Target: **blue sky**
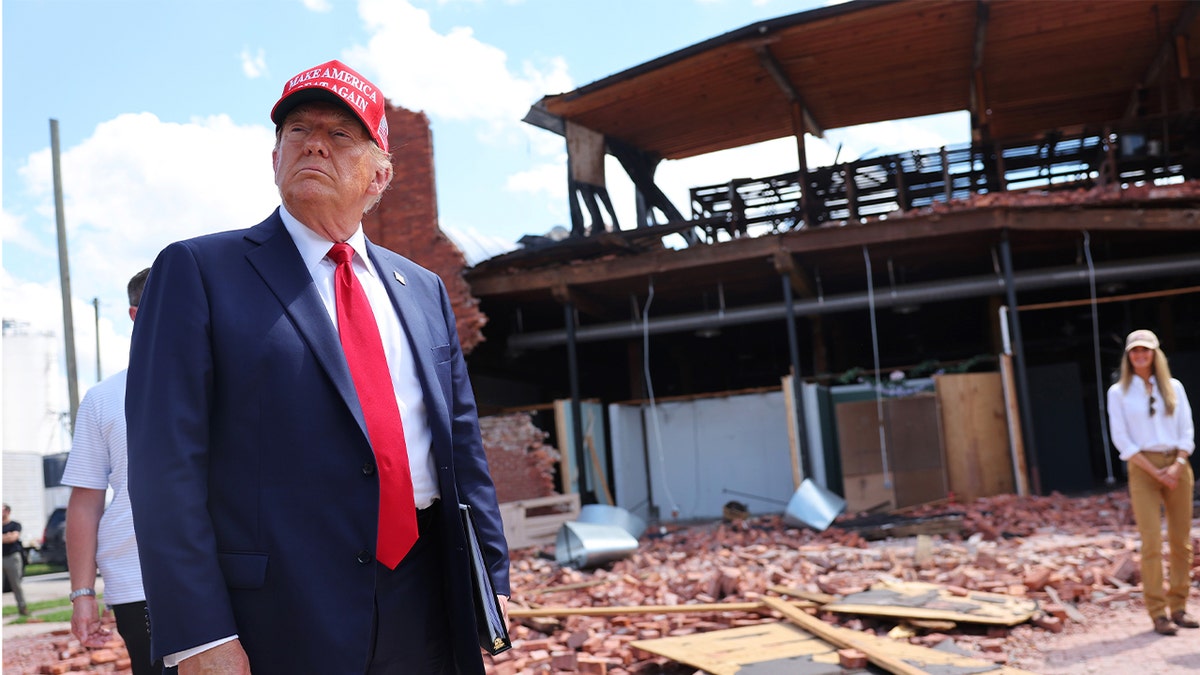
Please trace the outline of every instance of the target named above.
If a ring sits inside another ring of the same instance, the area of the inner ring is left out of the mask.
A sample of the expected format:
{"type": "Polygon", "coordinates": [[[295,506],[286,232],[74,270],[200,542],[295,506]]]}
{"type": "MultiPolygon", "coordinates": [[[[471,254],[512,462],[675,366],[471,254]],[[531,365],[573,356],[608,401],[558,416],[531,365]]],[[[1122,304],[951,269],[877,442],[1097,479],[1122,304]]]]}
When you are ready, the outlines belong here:
{"type": "MultiPolygon", "coordinates": [[[[747,24],[829,4],[814,0],[3,0],[3,208],[1,216],[3,316],[61,333],[61,312],[48,120],[58,119],[80,388],[95,382],[93,299],[101,301],[100,341],[104,375],[125,367],[130,329],[123,285],[169,242],[207,232],[246,227],[260,221],[278,204],[269,163],[274,131],[267,116],[286,79],[308,67],[338,57],[375,82],[394,104],[427,113],[432,125],[440,223],[473,260],[481,257],[473,241],[494,254],[526,234],[540,234],[568,221],[563,139],[519,120],[542,95],[567,91],[747,24]]],[[[795,169],[794,143],[786,140],[660,166],[659,183],[681,209],[686,207],[687,188],[740,176],[764,176],[795,169]]],[[[966,140],[965,122],[942,119],[829,132],[827,140],[808,139],[811,164],[829,163],[840,142],[842,159],[966,140]]],[[[632,221],[632,190],[616,165],[607,171],[619,218],[632,221]]]]}

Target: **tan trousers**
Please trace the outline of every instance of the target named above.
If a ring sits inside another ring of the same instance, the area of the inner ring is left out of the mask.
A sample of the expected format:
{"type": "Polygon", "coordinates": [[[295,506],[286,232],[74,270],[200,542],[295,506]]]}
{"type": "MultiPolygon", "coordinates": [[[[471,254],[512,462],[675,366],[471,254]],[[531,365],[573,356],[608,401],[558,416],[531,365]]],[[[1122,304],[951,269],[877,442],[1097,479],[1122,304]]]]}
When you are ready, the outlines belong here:
{"type": "MultiPolygon", "coordinates": [[[[1190,533],[1193,505],[1193,491],[1194,477],[1190,465],[1184,466],[1175,489],[1169,489],[1131,461],[1127,466],[1131,504],[1141,540],[1141,571],[1144,599],[1149,615],[1154,618],[1185,609],[1190,586],[1190,573],[1193,555],[1190,533]],[[1164,596],[1162,554],[1162,511],[1165,511],[1169,549],[1169,590],[1164,596]]],[[[1157,467],[1165,467],[1174,461],[1174,453],[1144,452],[1145,456],[1157,467]]]]}

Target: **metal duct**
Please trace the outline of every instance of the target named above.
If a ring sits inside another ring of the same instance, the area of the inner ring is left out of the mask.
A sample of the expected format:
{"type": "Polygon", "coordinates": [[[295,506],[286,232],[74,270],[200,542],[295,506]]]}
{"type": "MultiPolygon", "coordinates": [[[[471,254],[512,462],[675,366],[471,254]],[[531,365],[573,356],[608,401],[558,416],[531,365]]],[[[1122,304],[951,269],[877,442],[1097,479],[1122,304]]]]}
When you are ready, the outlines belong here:
{"type": "MultiPolygon", "coordinates": [[[[877,294],[875,304],[877,308],[1001,294],[1005,289],[1004,278],[986,275],[946,281],[896,287],[893,292],[877,294]]],[[[725,308],[720,312],[702,312],[650,318],[648,328],[652,335],[786,319],[787,311],[786,303],[773,303],[739,308],[725,308]]],[[[1094,266],[1096,282],[1133,280],[1200,272],[1200,255],[1177,256],[1135,260],[1094,266]]],[[[1089,283],[1087,268],[1071,266],[1027,271],[1013,275],[1016,291],[1027,291],[1089,283]]],[[[866,292],[795,301],[793,305],[796,316],[808,316],[867,308],[868,300],[866,292]]],[[[574,333],[576,342],[588,342],[639,337],[642,333],[642,322],[632,320],[577,328],[574,333]]],[[[507,346],[512,349],[534,349],[566,344],[568,335],[564,329],[511,335],[507,346]]]]}

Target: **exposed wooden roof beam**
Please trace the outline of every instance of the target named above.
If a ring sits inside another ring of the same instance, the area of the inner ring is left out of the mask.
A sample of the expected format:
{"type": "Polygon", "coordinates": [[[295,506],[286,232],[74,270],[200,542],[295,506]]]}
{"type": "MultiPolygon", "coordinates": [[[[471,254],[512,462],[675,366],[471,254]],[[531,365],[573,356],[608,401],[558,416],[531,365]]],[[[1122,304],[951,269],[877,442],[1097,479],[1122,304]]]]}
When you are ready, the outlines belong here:
{"type": "Polygon", "coordinates": [[[976,128],[986,125],[988,113],[986,90],[983,69],[984,62],[983,55],[985,45],[990,14],[989,6],[982,0],[977,0],[976,7],[976,15],[975,36],[973,49],[972,70],[969,86],[970,111],[973,123],[976,128]]]}
{"type": "Polygon", "coordinates": [[[795,293],[802,297],[813,297],[812,285],[805,271],[797,265],[792,254],[785,250],[777,250],[772,258],[776,271],[781,275],[786,274],[795,293]]]}
{"type": "Polygon", "coordinates": [[[816,137],[824,138],[824,128],[813,117],[803,97],[784,71],[781,65],[771,52],[768,46],[764,44],[758,44],[754,49],[758,56],[760,63],[780,88],[789,102],[798,104],[802,108],[806,131],[816,137]]]}
{"type": "Polygon", "coordinates": [[[551,287],[551,294],[557,302],[564,305],[573,303],[575,307],[579,312],[598,318],[608,318],[612,314],[603,303],[596,301],[593,297],[577,288],[573,288],[565,284],[559,284],[551,287]]]}
{"type": "Polygon", "coordinates": [[[1190,0],[1180,14],[1171,31],[1163,40],[1157,52],[1142,77],[1132,90],[1124,115],[1124,119],[1133,119],[1136,115],[1138,104],[1138,91],[1151,85],[1159,76],[1163,67],[1167,64],[1176,46],[1177,37],[1187,35],[1192,24],[1200,13],[1200,0],[1190,0]]]}

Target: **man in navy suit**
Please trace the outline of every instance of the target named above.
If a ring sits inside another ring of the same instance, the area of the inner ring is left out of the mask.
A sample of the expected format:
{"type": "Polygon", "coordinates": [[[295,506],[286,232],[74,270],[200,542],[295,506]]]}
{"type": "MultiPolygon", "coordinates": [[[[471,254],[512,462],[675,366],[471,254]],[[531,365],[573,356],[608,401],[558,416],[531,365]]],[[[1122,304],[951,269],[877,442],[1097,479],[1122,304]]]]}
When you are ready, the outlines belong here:
{"type": "Polygon", "coordinates": [[[134,326],[127,389],[129,488],[152,630],[153,656],[188,673],[484,673],[477,635],[459,503],[471,505],[491,580],[504,608],[509,594],[508,551],[479,431],[476,408],[445,287],[436,275],[364,238],[360,217],[377,203],[392,179],[383,95],[369,81],[335,60],[288,80],[271,116],[278,128],[272,158],[282,206],[255,227],[173,243],[154,262],[134,326]],[[373,374],[383,378],[384,397],[365,395],[355,348],[342,346],[348,324],[342,289],[355,287],[366,297],[372,340],[383,347],[373,374]],[[380,409],[392,411],[386,420],[398,433],[380,433],[380,409]],[[396,556],[393,542],[400,531],[412,532],[396,556]],[[399,502],[391,480],[406,475],[399,502]]]}

